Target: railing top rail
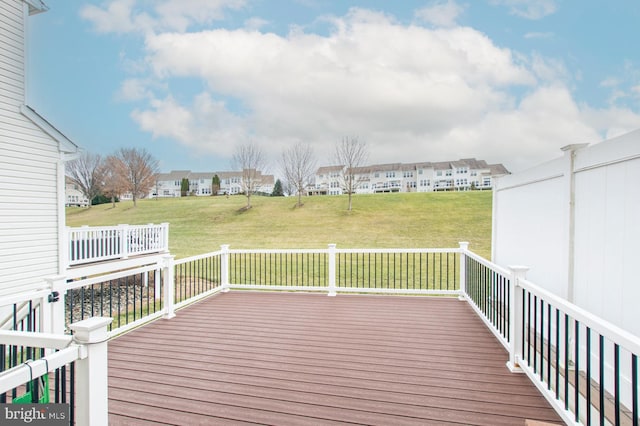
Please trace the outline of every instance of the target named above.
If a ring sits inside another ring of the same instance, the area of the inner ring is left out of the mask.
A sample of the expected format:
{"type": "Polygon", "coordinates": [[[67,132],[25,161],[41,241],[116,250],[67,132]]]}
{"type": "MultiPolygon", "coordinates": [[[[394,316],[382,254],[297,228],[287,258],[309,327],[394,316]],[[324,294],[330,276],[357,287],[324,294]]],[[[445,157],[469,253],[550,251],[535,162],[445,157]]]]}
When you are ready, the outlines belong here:
{"type": "Polygon", "coordinates": [[[199,255],[187,257],[186,258],[176,259],[174,262],[176,265],[204,259],[212,257],[219,256],[223,253],[220,249],[217,251],[211,252],[199,255]]]}
{"type": "Polygon", "coordinates": [[[525,279],[519,280],[520,286],[535,295],[542,298],[549,304],[565,313],[606,338],[618,344],[636,355],[640,355],[640,338],[597,316],[581,308],[525,279]]]}
{"type": "Polygon", "coordinates": [[[485,259],[480,256],[469,250],[465,250],[465,254],[473,259],[479,263],[507,277],[511,277],[512,272],[507,269],[500,266],[490,261],[485,259]]]}
{"type": "Polygon", "coordinates": [[[326,253],[327,249],[325,248],[323,249],[229,249],[227,252],[231,254],[279,254],[281,253],[298,254],[326,253]]]}
{"type": "Polygon", "coordinates": [[[24,292],[0,297],[0,307],[26,302],[30,300],[36,301],[37,300],[47,296],[52,291],[47,288],[46,289],[36,290],[28,292],[24,292]]]}
{"type": "Polygon", "coordinates": [[[49,371],[55,370],[80,358],[80,350],[81,346],[74,345],[53,353],[42,358],[24,363],[0,373],[0,394],[4,393],[45,374],[49,371]]]}
{"type": "Polygon", "coordinates": [[[3,344],[19,346],[27,346],[41,348],[62,349],[67,347],[73,342],[73,336],[69,335],[63,335],[50,333],[4,330],[0,330],[0,340],[3,344]]]}
{"type": "Polygon", "coordinates": [[[371,249],[364,249],[360,248],[356,249],[341,249],[335,248],[336,253],[372,253],[383,253],[387,254],[398,253],[459,253],[461,250],[458,248],[393,248],[371,249]]]}

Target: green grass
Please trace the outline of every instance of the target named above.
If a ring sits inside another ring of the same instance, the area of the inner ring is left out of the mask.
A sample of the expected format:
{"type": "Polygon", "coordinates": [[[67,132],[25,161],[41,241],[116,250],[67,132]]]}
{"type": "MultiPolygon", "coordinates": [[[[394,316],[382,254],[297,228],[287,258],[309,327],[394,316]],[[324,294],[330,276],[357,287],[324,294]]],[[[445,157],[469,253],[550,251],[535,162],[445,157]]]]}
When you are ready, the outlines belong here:
{"type": "Polygon", "coordinates": [[[94,206],[89,209],[67,207],[67,226],[161,223],[170,223],[170,251],[179,258],[218,250],[221,244],[228,244],[233,248],[326,248],[327,244],[334,243],[340,248],[427,248],[458,247],[458,241],[469,241],[471,250],[485,257],[490,257],[492,192],[468,192],[406,193],[359,195],[353,197],[353,211],[347,211],[347,196],[320,196],[303,198],[304,206],[296,209],[296,199],[285,197],[252,197],[253,209],[243,210],[247,200],[244,196],[140,200],[135,208],[131,202],[120,202],[114,208],[109,204],[94,206]]]}

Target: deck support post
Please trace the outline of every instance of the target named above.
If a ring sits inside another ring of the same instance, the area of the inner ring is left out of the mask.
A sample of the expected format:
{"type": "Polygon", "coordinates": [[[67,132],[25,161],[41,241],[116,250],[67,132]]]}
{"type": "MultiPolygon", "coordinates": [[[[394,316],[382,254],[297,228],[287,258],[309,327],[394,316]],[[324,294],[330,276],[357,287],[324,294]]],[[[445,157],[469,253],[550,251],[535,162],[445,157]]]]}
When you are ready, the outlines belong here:
{"type": "Polygon", "coordinates": [[[460,286],[458,299],[463,301],[467,299],[466,294],[466,253],[468,250],[469,242],[459,242],[460,254],[460,272],[459,270],[460,278],[460,286]]]}
{"type": "Polygon", "coordinates": [[[329,280],[328,285],[328,296],[336,296],[337,292],[336,289],[336,261],[335,257],[336,253],[336,244],[328,244],[328,275],[329,273],[328,280],[329,280]]]}
{"type": "Polygon", "coordinates": [[[162,264],[164,285],[164,296],[165,312],[162,318],[169,319],[175,317],[175,285],[174,262],[175,255],[163,255],[163,260],[162,264]]]}
{"type": "Polygon", "coordinates": [[[108,426],[108,377],[107,344],[108,336],[107,327],[112,322],[112,318],[98,317],[93,317],[70,325],[70,329],[74,332],[74,342],[82,346],[80,359],[76,361],[76,423],[80,425],[108,426]]]}
{"type": "Polygon", "coordinates": [[[522,358],[521,350],[524,336],[522,335],[523,319],[523,302],[521,297],[519,297],[521,287],[520,280],[525,279],[525,275],[529,268],[525,266],[511,266],[508,268],[512,271],[512,276],[510,281],[509,302],[509,359],[507,366],[511,372],[518,373],[524,372],[519,366],[519,362],[522,358]]]}
{"type": "Polygon", "coordinates": [[[221,245],[221,282],[222,292],[227,292],[230,290],[229,283],[230,285],[229,278],[229,249],[230,245],[226,244],[221,245]]]}

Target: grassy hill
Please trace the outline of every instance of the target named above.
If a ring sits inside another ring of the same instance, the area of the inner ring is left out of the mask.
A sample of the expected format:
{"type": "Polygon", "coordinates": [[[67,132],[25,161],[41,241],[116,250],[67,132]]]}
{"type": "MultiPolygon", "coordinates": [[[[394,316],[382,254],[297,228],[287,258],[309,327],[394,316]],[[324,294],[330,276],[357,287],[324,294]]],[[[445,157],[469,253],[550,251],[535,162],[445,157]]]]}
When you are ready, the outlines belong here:
{"type": "Polygon", "coordinates": [[[120,202],[113,209],[111,204],[95,206],[89,209],[67,208],[67,226],[161,223],[170,223],[170,251],[179,258],[217,250],[221,244],[230,244],[232,248],[325,248],[328,243],[336,243],[339,248],[410,248],[457,247],[459,241],[469,241],[471,250],[486,257],[490,257],[492,192],[468,192],[406,193],[366,195],[354,196],[352,212],[347,211],[347,196],[306,197],[302,208],[295,208],[295,198],[275,197],[252,197],[253,208],[245,211],[246,198],[242,196],[140,200],[135,208],[132,202],[120,202]]]}

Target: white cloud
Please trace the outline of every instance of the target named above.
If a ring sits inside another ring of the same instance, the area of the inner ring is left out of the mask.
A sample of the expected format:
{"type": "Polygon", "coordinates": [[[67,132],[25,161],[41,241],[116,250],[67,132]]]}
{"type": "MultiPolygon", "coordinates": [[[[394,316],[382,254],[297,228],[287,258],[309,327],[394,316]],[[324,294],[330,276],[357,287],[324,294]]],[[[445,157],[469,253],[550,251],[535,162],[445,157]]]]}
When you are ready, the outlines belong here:
{"type": "Polygon", "coordinates": [[[526,39],[550,39],[554,37],[556,35],[552,32],[529,32],[524,35],[525,40],[526,39]]]}
{"type": "Polygon", "coordinates": [[[263,19],[258,17],[252,17],[244,22],[244,25],[245,29],[250,30],[259,30],[269,24],[269,21],[263,19]]]}
{"type": "Polygon", "coordinates": [[[430,5],[416,11],[415,16],[419,19],[425,22],[436,26],[445,27],[451,27],[456,25],[457,18],[461,15],[465,8],[457,3],[453,0],[439,0],[430,3],[430,5]]]}
{"type": "Polygon", "coordinates": [[[499,5],[508,7],[511,14],[522,17],[527,19],[536,20],[555,13],[557,9],[557,0],[491,0],[491,3],[495,5],[499,5]]]}
{"type": "Polygon", "coordinates": [[[469,27],[442,27],[431,29],[416,25],[403,25],[385,14],[354,8],[345,17],[332,17],[333,29],[326,35],[306,33],[299,27],[285,36],[248,29],[150,33],[145,36],[147,75],[122,83],[122,97],[149,102],[131,114],[140,128],[158,138],[170,138],[194,151],[223,157],[230,156],[236,144],[254,140],[276,157],[290,140],[311,143],[323,163],[331,163],[334,144],[344,136],[357,136],[369,143],[371,163],[449,160],[472,156],[492,162],[503,162],[513,172],[559,155],[559,148],[570,143],[598,141],[604,133],[640,125],[640,116],[629,110],[592,110],[575,102],[569,89],[572,80],[562,61],[536,54],[525,55],[498,46],[484,34],[469,27]],[[173,79],[196,81],[205,87],[192,99],[185,99],[185,94],[171,96],[173,79]]]}
{"type": "Polygon", "coordinates": [[[102,7],[90,4],[83,6],[80,12],[81,17],[93,23],[97,31],[107,33],[111,32],[120,33],[136,32],[147,33],[167,30],[183,32],[193,25],[204,25],[222,19],[226,9],[239,9],[245,6],[247,0],[110,0],[102,7]],[[142,11],[142,6],[149,6],[150,12],[142,11]]]}
{"type": "Polygon", "coordinates": [[[170,138],[175,140],[197,152],[228,156],[232,155],[234,144],[240,141],[245,141],[249,136],[246,130],[247,126],[243,119],[230,113],[223,102],[214,100],[208,93],[201,93],[194,98],[192,105],[186,106],[181,105],[171,96],[161,100],[157,99],[152,100],[148,110],[134,110],[131,115],[135,122],[137,122],[141,129],[150,133],[155,138],[170,138]]]}

